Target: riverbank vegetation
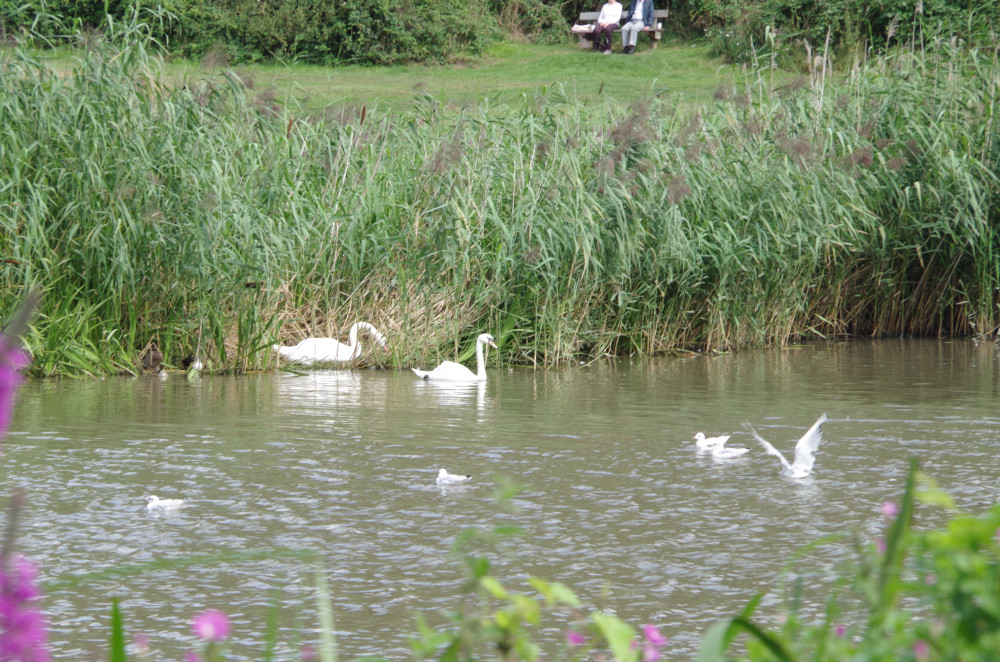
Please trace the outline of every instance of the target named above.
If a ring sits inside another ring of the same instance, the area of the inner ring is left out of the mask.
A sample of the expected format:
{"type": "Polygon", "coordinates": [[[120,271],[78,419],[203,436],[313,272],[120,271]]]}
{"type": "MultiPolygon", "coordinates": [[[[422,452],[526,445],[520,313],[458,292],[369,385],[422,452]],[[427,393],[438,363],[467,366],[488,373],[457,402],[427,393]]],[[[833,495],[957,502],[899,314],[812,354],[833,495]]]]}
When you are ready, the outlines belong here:
{"type": "Polygon", "coordinates": [[[258,95],[231,70],[222,82],[167,80],[151,48],[149,23],[113,23],[78,52],[79,61],[59,77],[21,43],[4,52],[0,80],[0,170],[6,173],[0,205],[0,303],[7,311],[33,287],[44,292],[38,316],[27,337],[35,375],[140,371],[142,353],[156,343],[169,365],[197,355],[215,372],[273,368],[272,342],[342,334],[358,318],[372,322],[390,337],[392,365],[408,366],[456,356],[483,329],[496,335],[504,362],[547,366],[572,358],[679,350],[726,350],[806,338],[896,335],[995,335],[1000,324],[997,109],[1000,68],[998,53],[927,35],[905,48],[855,59],[836,83],[822,67],[793,81],[771,78],[765,65],[716,90],[716,99],[694,112],[653,88],[626,105],[600,97],[580,98],[558,84],[518,98],[490,97],[457,109],[419,92],[409,110],[387,113],[365,103],[327,118],[258,95]]]}

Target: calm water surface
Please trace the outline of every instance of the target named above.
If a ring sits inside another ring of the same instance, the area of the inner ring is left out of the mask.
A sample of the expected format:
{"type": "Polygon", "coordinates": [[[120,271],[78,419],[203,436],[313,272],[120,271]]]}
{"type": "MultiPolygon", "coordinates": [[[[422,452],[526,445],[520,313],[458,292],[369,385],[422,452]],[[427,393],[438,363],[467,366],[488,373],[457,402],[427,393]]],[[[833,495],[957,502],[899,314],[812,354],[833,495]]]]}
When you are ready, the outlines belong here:
{"type": "MultiPolygon", "coordinates": [[[[38,562],[45,582],[134,563],[261,548],[314,548],[322,556],[334,595],[339,647],[344,660],[374,653],[405,661],[417,612],[435,624],[458,605],[463,572],[448,550],[462,528],[516,523],[526,531],[491,554],[496,576],[521,591],[529,574],[566,582],[590,608],[610,609],[636,625],[658,624],[676,660],[691,658],[706,627],[740,609],[757,591],[769,590],[761,616],[777,613],[783,563],[795,549],[822,536],[849,530],[876,539],[885,527],[879,504],[898,498],[912,456],[965,508],[980,512],[1000,499],[996,456],[1000,434],[1000,351],[995,343],[908,340],[813,345],[773,352],[601,364],[549,372],[491,369],[488,384],[447,388],[417,380],[409,371],[326,371],[201,378],[111,378],[98,381],[35,381],[25,385],[3,450],[0,495],[23,489],[29,502],[20,529],[19,548],[38,562]],[[739,425],[746,420],[789,456],[795,441],[823,411],[829,415],[813,476],[801,482],[781,478],[776,459],[765,455],[739,425]],[[729,445],[754,445],[749,455],[720,463],[696,452],[691,436],[696,432],[733,435],[729,445]],[[150,494],[192,499],[172,516],[149,515],[142,499],[150,494]],[[439,466],[475,476],[469,485],[442,490],[433,484],[439,466]],[[504,476],[524,485],[510,508],[499,505],[492,494],[504,476]]],[[[233,659],[260,659],[269,608],[279,605],[283,651],[315,638],[313,584],[307,565],[296,559],[274,558],[162,569],[48,593],[45,599],[55,659],[106,659],[110,599],[120,596],[128,634],[146,633],[155,659],[176,660],[192,645],[190,618],[204,608],[224,609],[234,623],[233,659]]],[[[811,551],[796,570],[829,578],[848,542],[811,551]]],[[[554,649],[569,621],[553,619],[538,638],[554,649]]],[[[921,511],[920,525],[939,525],[942,515],[921,511]]],[[[819,605],[826,595],[819,579],[813,599],[819,605]]]]}

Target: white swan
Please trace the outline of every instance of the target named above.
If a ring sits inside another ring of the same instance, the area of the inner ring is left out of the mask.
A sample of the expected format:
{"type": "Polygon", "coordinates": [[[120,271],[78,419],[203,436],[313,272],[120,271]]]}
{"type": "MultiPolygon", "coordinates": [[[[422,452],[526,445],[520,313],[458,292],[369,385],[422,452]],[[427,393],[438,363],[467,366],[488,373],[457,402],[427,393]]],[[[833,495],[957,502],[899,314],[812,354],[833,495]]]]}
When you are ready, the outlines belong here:
{"type": "Polygon", "coordinates": [[[431,371],[426,371],[415,368],[411,369],[417,376],[426,380],[455,381],[486,381],[486,375],[483,345],[488,345],[497,348],[493,338],[490,334],[484,333],[478,336],[476,343],[476,351],[477,373],[473,372],[463,365],[449,361],[445,361],[431,371]]]}
{"type": "Polygon", "coordinates": [[[349,362],[361,356],[362,348],[358,341],[358,330],[364,330],[371,334],[377,343],[388,353],[386,338],[372,325],[366,322],[357,322],[349,330],[349,343],[345,344],[333,338],[306,338],[297,345],[291,346],[272,345],[272,349],[287,361],[308,366],[324,363],[340,363],[349,362]]]}
{"type": "Polygon", "coordinates": [[[734,459],[742,456],[749,452],[749,448],[744,447],[740,448],[734,448],[726,447],[725,444],[729,437],[729,435],[719,438],[721,441],[712,448],[712,455],[713,459],[724,460],[734,459]]]}
{"type": "Polygon", "coordinates": [[[824,412],[819,418],[800,439],[795,445],[795,461],[790,464],[783,455],[757,433],[749,423],[744,424],[758,441],[762,444],[768,454],[777,456],[782,464],[782,474],[794,478],[804,478],[810,474],[815,460],[814,455],[821,441],[821,426],[827,420],[827,416],[824,412]]]}
{"type": "Polygon", "coordinates": [[[727,435],[715,437],[706,437],[703,432],[699,432],[693,437],[699,450],[711,450],[718,446],[723,446],[732,435],[727,435]]]}
{"type": "Polygon", "coordinates": [[[445,468],[440,468],[436,481],[436,485],[440,487],[458,484],[468,480],[472,477],[468,475],[453,474],[449,473],[445,468]]]}
{"type": "Polygon", "coordinates": [[[161,499],[155,495],[150,495],[145,498],[147,510],[161,512],[171,510],[175,510],[185,504],[188,500],[187,498],[179,499],[161,499]]]}

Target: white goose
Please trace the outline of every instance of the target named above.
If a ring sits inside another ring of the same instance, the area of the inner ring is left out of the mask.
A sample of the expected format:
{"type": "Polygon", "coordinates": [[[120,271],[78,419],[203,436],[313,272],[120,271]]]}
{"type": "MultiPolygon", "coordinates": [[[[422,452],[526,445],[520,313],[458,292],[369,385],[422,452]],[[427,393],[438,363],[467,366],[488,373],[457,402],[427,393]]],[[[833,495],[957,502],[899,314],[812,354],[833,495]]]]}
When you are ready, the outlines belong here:
{"type": "Polygon", "coordinates": [[[361,356],[362,348],[358,341],[358,334],[360,330],[367,331],[384,350],[388,353],[387,340],[373,325],[366,322],[357,322],[349,330],[349,343],[345,344],[333,338],[306,338],[297,345],[291,346],[272,345],[272,349],[287,361],[308,366],[325,363],[347,363],[361,356]]]}
{"type": "Polygon", "coordinates": [[[814,455],[821,441],[821,426],[827,420],[827,416],[824,412],[796,444],[794,462],[790,464],[783,455],[757,433],[749,423],[744,424],[758,441],[762,444],[768,454],[777,456],[782,464],[782,474],[793,478],[804,478],[810,474],[815,460],[814,455]]]}
{"type": "Polygon", "coordinates": [[[727,435],[715,437],[706,437],[703,432],[699,432],[693,437],[699,450],[711,450],[718,446],[724,446],[725,444],[732,435],[727,435]]]}
{"type": "Polygon", "coordinates": [[[459,484],[468,480],[472,477],[468,475],[454,474],[450,473],[444,468],[440,468],[436,481],[437,486],[442,487],[459,484]]]}
{"type": "Polygon", "coordinates": [[[449,361],[445,361],[431,371],[426,371],[415,368],[411,369],[417,376],[425,380],[448,381],[486,381],[486,376],[484,354],[484,344],[497,348],[493,338],[490,334],[484,333],[478,336],[476,343],[476,351],[477,373],[473,372],[463,365],[449,361]]]}
{"type": "Polygon", "coordinates": [[[145,498],[147,510],[153,512],[160,512],[174,510],[178,509],[188,501],[188,498],[178,499],[161,499],[155,495],[150,495],[145,498]]]}

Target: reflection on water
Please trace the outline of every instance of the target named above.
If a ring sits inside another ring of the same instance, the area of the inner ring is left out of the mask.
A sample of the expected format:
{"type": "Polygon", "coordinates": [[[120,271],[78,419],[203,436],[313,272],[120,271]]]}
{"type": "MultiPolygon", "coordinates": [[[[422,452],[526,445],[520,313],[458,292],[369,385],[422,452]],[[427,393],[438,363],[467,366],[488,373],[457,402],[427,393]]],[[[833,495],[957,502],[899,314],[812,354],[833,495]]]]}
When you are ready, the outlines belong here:
{"type": "MultiPolygon", "coordinates": [[[[531,573],[570,584],[588,605],[609,608],[635,624],[660,624],[676,657],[689,658],[712,620],[737,612],[756,591],[773,589],[789,553],[822,536],[851,530],[871,540],[885,529],[879,504],[898,497],[912,456],[966,509],[976,513],[1000,497],[995,453],[1000,424],[996,407],[1000,377],[995,343],[911,341],[817,345],[744,355],[626,362],[548,372],[496,371],[485,384],[442,385],[417,379],[408,371],[321,371],[162,381],[152,378],[30,382],[24,389],[3,452],[2,495],[22,488],[29,500],[18,544],[40,564],[44,581],[135,563],[261,548],[316,549],[329,572],[343,658],[377,653],[410,660],[407,634],[418,611],[437,623],[458,604],[461,569],[448,552],[461,529],[516,523],[526,531],[491,558],[499,578],[515,588],[531,573]],[[745,420],[789,456],[795,441],[823,411],[829,415],[812,477],[790,481],[740,426],[745,420]],[[696,451],[691,435],[700,430],[752,448],[744,458],[723,463],[696,451]],[[152,515],[144,509],[146,494],[191,500],[176,513],[152,515]],[[506,478],[522,484],[512,512],[494,500],[492,490],[506,478]],[[458,488],[439,489],[434,479],[440,466],[474,478],[458,488]]],[[[259,659],[269,607],[281,605],[284,646],[295,648],[315,622],[308,567],[299,560],[277,558],[172,568],[88,584],[45,596],[57,659],[89,659],[106,652],[109,598],[120,595],[129,633],[147,633],[158,659],[178,659],[190,644],[190,616],[207,606],[229,611],[235,628],[234,659],[259,659]]],[[[823,586],[844,554],[847,542],[811,550],[799,567],[823,586]]],[[[920,525],[939,524],[943,515],[921,512],[920,525]]],[[[561,643],[561,622],[540,637],[561,643]]],[[[781,594],[772,590],[764,602],[772,615],[781,594]]]]}

